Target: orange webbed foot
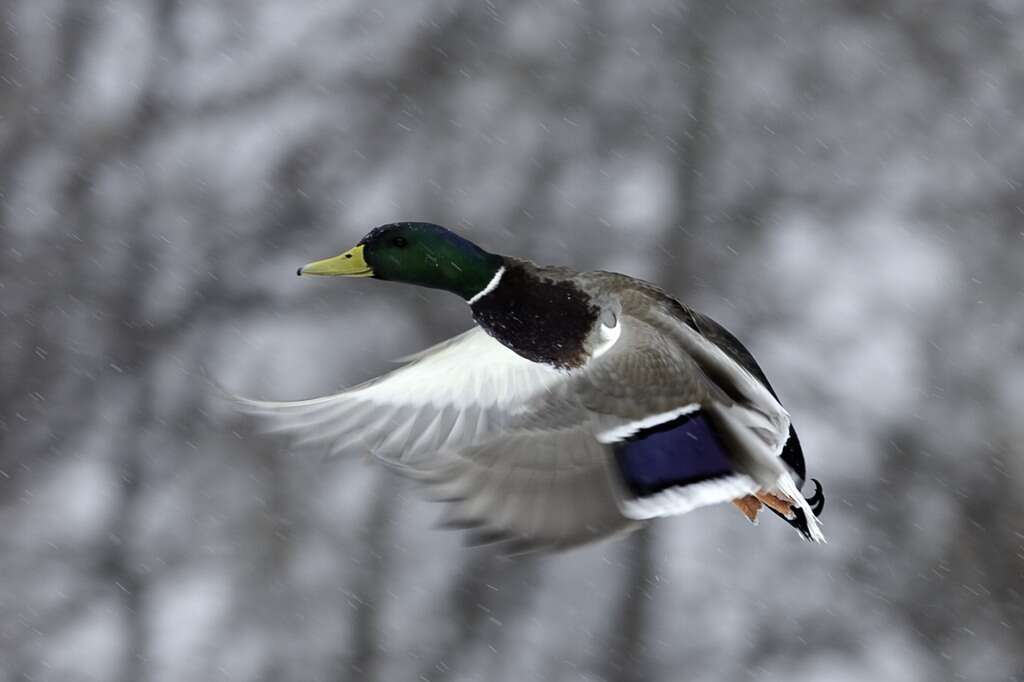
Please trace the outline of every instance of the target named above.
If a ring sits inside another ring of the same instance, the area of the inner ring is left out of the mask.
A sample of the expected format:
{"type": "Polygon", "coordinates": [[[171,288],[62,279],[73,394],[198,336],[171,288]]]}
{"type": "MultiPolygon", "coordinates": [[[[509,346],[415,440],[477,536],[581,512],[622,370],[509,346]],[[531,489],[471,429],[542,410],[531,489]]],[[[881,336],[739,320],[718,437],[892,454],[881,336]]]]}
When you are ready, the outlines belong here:
{"type": "Polygon", "coordinates": [[[757,524],[758,518],[758,514],[762,508],[762,503],[753,494],[742,497],[731,501],[744,515],[751,523],[757,524]]]}

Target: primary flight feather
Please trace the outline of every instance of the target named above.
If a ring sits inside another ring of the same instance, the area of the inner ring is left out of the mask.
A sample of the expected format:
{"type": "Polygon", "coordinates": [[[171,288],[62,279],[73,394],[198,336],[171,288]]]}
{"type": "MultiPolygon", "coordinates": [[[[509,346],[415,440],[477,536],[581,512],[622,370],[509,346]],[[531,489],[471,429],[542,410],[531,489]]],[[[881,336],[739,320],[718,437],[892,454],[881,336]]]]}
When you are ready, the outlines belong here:
{"type": "Polygon", "coordinates": [[[617,273],[575,271],[492,254],[440,226],[424,223],[395,223],[374,229],[349,252],[299,268],[299,274],[371,277],[448,290],[469,302],[477,327],[412,357],[397,370],[334,395],[294,402],[238,401],[248,411],[268,420],[270,427],[337,453],[369,452],[401,472],[420,481],[450,505],[445,519],[451,526],[472,529],[474,540],[506,542],[515,549],[563,549],[629,530],[653,518],[684,513],[709,504],[732,502],[753,522],[764,504],[810,540],[824,542],[817,517],[824,503],[819,483],[810,500],[800,493],[806,474],[802,451],[789,417],[748,350],[718,323],[680,303],[652,284],[617,273]]]}

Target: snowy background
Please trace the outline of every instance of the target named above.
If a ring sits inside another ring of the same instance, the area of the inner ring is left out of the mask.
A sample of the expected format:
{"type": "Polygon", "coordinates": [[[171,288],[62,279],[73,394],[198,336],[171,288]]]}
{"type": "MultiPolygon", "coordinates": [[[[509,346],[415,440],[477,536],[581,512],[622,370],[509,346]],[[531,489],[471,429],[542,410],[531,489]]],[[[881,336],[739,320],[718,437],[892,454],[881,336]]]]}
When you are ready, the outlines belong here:
{"type": "Polygon", "coordinates": [[[371,680],[844,681],[1024,680],[1024,5],[1010,0],[785,0],[752,3],[322,0],[3,0],[0,40],[0,681],[29,680],[371,680]],[[468,310],[449,294],[375,282],[297,279],[296,266],[346,249],[372,226],[400,219],[430,220],[456,228],[488,249],[581,268],[607,268],[655,280],[733,329],[757,355],[795,419],[813,474],[825,483],[827,547],[811,546],[771,518],[755,528],[726,506],[660,522],[647,532],[558,556],[506,561],[431,527],[441,510],[358,456],[329,461],[262,436],[211,397],[203,373],[246,395],[285,399],[319,394],[376,375],[397,358],[467,328],[468,310]]]}

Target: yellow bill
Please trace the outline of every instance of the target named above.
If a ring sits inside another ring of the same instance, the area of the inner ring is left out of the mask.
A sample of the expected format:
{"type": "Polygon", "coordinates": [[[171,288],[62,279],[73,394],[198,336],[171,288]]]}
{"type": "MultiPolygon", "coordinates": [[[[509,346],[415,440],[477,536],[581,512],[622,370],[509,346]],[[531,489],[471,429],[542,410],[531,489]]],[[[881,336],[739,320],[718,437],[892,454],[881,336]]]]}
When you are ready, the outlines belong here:
{"type": "Polygon", "coordinates": [[[359,245],[350,250],[334,257],[309,263],[299,268],[297,274],[302,275],[344,276],[351,277],[374,277],[373,269],[367,263],[364,257],[364,245],[359,245]]]}

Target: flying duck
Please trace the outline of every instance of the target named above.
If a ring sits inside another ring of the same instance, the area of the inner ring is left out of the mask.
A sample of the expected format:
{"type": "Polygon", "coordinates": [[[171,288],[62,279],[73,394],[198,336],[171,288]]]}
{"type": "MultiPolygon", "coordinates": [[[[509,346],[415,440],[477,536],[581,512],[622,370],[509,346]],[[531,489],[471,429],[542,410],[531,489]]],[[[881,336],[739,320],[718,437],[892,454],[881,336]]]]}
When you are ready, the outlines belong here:
{"type": "Polygon", "coordinates": [[[375,228],[348,252],[300,267],[297,274],[374,278],[445,290],[466,300],[477,326],[407,359],[400,369],[332,395],[286,403],[238,399],[244,410],[269,420],[269,429],[291,433],[302,443],[317,444],[332,453],[368,452],[398,471],[423,483],[446,503],[445,525],[472,530],[471,541],[505,543],[516,550],[559,550],[629,531],[648,521],[718,503],[732,503],[754,523],[764,505],[813,542],[824,542],[818,519],[824,500],[819,482],[810,499],[801,494],[806,474],[803,453],[789,417],[752,355],[728,330],[650,283],[613,272],[579,272],[494,254],[438,225],[404,221],[375,228]]]}

